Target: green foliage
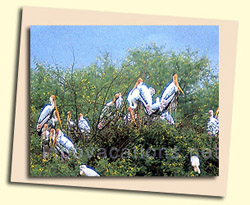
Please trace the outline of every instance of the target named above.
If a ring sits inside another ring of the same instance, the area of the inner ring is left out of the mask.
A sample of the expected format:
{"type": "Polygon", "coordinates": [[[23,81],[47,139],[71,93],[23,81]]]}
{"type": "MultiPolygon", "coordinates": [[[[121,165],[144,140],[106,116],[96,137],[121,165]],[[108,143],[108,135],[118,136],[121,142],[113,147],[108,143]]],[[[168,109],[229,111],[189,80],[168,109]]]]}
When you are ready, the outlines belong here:
{"type": "Polygon", "coordinates": [[[214,137],[209,138],[206,131],[206,125],[208,118],[208,110],[217,108],[219,103],[219,91],[218,70],[211,68],[209,60],[206,56],[199,57],[199,52],[188,49],[179,53],[172,51],[166,51],[164,47],[159,47],[154,44],[128,50],[126,58],[117,66],[112,60],[108,53],[99,58],[91,66],[80,68],[74,68],[74,64],[69,68],[37,63],[35,68],[30,70],[30,176],[77,176],[79,172],[79,165],[85,163],[94,167],[102,176],[196,176],[190,164],[190,153],[193,149],[193,154],[199,154],[201,163],[201,176],[217,176],[219,172],[219,164],[217,155],[218,139],[214,137]],[[75,146],[82,151],[79,159],[70,159],[63,163],[56,153],[52,153],[49,160],[43,159],[39,136],[36,132],[36,121],[41,109],[52,94],[56,96],[56,101],[63,126],[63,130],[66,134],[66,119],[67,111],[71,110],[72,118],[76,120],[80,112],[88,120],[91,126],[90,141],[81,139],[75,146]],[[160,96],[163,89],[171,80],[174,73],[178,73],[178,81],[185,95],[179,94],[178,99],[178,110],[172,113],[175,118],[176,125],[172,126],[159,119],[154,120],[150,117],[139,111],[141,120],[135,125],[125,124],[123,118],[127,113],[128,106],[126,100],[126,95],[140,76],[145,83],[156,90],[154,97],[160,96]],[[100,114],[105,104],[113,99],[114,95],[120,92],[123,96],[124,102],[121,111],[114,110],[114,118],[101,130],[97,129],[100,114]],[[211,150],[211,157],[201,157],[207,150],[211,150]],[[118,158],[112,158],[109,154],[114,148],[113,153],[117,154],[118,158]],[[106,156],[100,154],[101,147],[106,150],[106,156]],[[92,157],[88,155],[93,150],[92,157]]]}

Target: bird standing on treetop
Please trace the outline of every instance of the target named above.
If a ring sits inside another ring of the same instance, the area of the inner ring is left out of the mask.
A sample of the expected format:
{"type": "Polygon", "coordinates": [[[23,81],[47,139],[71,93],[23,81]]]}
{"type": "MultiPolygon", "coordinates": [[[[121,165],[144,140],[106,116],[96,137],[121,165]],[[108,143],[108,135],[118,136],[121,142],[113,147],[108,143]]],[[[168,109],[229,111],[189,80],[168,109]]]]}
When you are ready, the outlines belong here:
{"type": "Polygon", "coordinates": [[[66,128],[67,126],[66,130],[70,130],[74,128],[75,127],[75,123],[71,120],[71,113],[69,110],[67,113],[67,123],[66,128]]]}
{"type": "Polygon", "coordinates": [[[91,176],[100,177],[100,174],[93,168],[87,165],[80,165],[80,176],[91,176]]]}
{"type": "MultiPolygon", "coordinates": [[[[62,127],[60,118],[58,110],[56,105],[55,96],[53,95],[51,95],[49,99],[50,103],[51,104],[46,104],[42,109],[39,115],[37,125],[37,131],[40,136],[42,134],[41,131],[45,123],[50,122],[48,121],[52,120],[54,112],[55,110],[55,115],[58,119],[61,127],[62,127]]],[[[53,125],[53,120],[52,123],[53,125]]]]}
{"type": "Polygon", "coordinates": [[[162,93],[161,100],[160,98],[161,103],[160,107],[160,111],[164,111],[163,110],[168,108],[169,106],[174,100],[178,91],[181,91],[184,96],[184,93],[180,87],[177,80],[178,77],[176,73],[175,75],[174,73],[172,82],[169,83],[164,89],[162,93]]]}
{"type": "Polygon", "coordinates": [[[199,172],[197,173],[200,174],[200,168],[199,170],[200,162],[199,157],[197,156],[192,156],[190,159],[192,167],[193,167],[195,172],[199,172]]]}
{"type": "Polygon", "coordinates": [[[90,132],[90,127],[88,121],[84,118],[83,117],[83,116],[80,112],[78,119],[78,129],[79,129],[81,133],[85,133],[87,136],[90,132]]]}
{"type": "Polygon", "coordinates": [[[119,109],[122,105],[123,100],[122,95],[121,93],[116,93],[112,101],[107,103],[104,107],[101,112],[100,119],[100,121],[98,125],[98,128],[101,129],[104,127],[106,119],[107,120],[111,117],[112,113],[112,108],[115,106],[116,109],[119,109]]]}

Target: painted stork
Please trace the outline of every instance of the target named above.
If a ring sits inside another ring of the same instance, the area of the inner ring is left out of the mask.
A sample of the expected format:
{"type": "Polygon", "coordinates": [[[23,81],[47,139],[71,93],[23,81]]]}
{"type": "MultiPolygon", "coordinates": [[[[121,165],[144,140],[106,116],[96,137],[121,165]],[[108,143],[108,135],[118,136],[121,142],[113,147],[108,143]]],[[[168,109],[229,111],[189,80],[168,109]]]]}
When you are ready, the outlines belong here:
{"type": "Polygon", "coordinates": [[[102,129],[104,127],[105,121],[106,118],[110,118],[112,114],[112,107],[116,106],[114,107],[117,109],[119,109],[122,105],[123,100],[122,95],[121,93],[118,93],[114,96],[113,100],[107,103],[102,110],[100,117],[100,121],[98,125],[98,129],[102,129]]]}
{"type": "Polygon", "coordinates": [[[50,103],[51,104],[46,104],[42,109],[39,115],[37,125],[37,131],[40,136],[42,135],[41,131],[45,123],[46,123],[52,119],[54,111],[55,111],[55,114],[59,121],[61,127],[62,127],[60,118],[58,110],[56,105],[55,96],[53,95],[51,95],[49,99],[50,103]]]}
{"type": "Polygon", "coordinates": [[[100,174],[93,168],[87,165],[80,165],[80,176],[87,176],[96,177],[100,177],[100,174]]]}
{"type": "Polygon", "coordinates": [[[180,87],[178,83],[177,77],[178,78],[177,74],[174,74],[172,82],[169,83],[164,89],[162,93],[160,101],[161,101],[160,110],[161,111],[168,108],[169,106],[174,100],[178,92],[181,91],[184,96],[184,93],[180,87]]]}
{"type": "Polygon", "coordinates": [[[48,130],[48,126],[49,125],[45,124],[42,129],[41,144],[42,148],[42,152],[43,158],[48,159],[49,157],[49,142],[50,132],[48,130]]]}
{"type": "Polygon", "coordinates": [[[41,140],[42,142],[47,141],[48,141],[50,133],[49,133],[48,129],[48,125],[46,124],[45,124],[42,129],[42,133],[41,140]]]}
{"type": "Polygon", "coordinates": [[[199,157],[197,156],[192,156],[190,159],[192,167],[193,167],[195,172],[199,172],[197,173],[200,174],[200,168],[199,170],[200,162],[199,157]]]}
{"type": "Polygon", "coordinates": [[[72,141],[69,137],[67,137],[59,128],[55,131],[54,129],[51,129],[50,134],[50,141],[52,138],[53,142],[52,146],[56,148],[62,155],[63,158],[67,158],[65,156],[65,154],[70,155],[71,152],[75,158],[79,158],[77,156],[77,152],[73,142],[72,141]]]}
{"type": "Polygon", "coordinates": [[[78,119],[78,129],[79,129],[81,133],[85,133],[87,136],[90,132],[90,127],[88,121],[84,118],[82,114],[80,112],[78,119]]]}
{"type": "Polygon", "coordinates": [[[209,110],[208,115],[209,115],[209,119],[207,125],[208,136],[209,134],[210,136],[213,135],[213,136],[218,134],[219,132],[219,123],[218,119],[214,118],[213,115],[213,110],[209,110]]]}
{"type": "Polygon", "coordinates": [[[153,102],[152,97],[155,93],[155,89],[146,85],[140,77],[135,84],[133,88],[129,93],[127,99],[129,106],[128,110],[130,114],[132,124],[135,121],[134,116],[133,110],[136,108],[138,103],[141,103],[143,106],[147,114],[150,115],[156,110],[159,108],[159,98],[158,100],[154,105],[153,102]]]}
{"type": "Polygon", "coordinates": [[[74,122],[74,121],[71,120],[71,113],[69,110],[67,113],[67,125],[65,126],[67,126],[66,130],[70,130],[74,128],[76,126],[74,122]]]}

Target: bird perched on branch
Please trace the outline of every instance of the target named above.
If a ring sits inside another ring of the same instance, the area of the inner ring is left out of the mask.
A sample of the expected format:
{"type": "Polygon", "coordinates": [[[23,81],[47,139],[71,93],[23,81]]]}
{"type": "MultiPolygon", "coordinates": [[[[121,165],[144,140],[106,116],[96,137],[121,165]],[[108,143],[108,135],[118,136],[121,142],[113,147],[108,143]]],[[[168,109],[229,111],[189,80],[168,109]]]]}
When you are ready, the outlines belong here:
{"type": "MultiPolygon", "coordinates": [[[[127,97],[127,100],[129,104],[129,106],[128,110],[130,114],[131,119],[131,123],[135,122],[134,111],[137,107],[138,103],[142,104],[147,114],[150,115],[153,113],[152,106],[153,102],[152,97],[155,93],[155,89],[151,87],[149,87],[144,83],[143,82],[142,78],[139,78],[135,84],[133,88],[129,93],[127,97]]],[[[157,109],[155,106],[154,109],[157,109]]]]}
{"type": "Polygon", "coordinates": [[[117,109],[116,110],[120,108],[122,105],[123,100],[122,95],[121,93],[116,93],[112,101],[108,102],[104,107],[101,112],[100,119],[98,125],[98,129],[102,129],[107,122],[112,120],[111,117],[113,118],[112,114],[114,114],[114,110],[113,108],[117,109]]]}
{"type": "Polygon", "coordinates": [[[219,123],[218,119],[214,118],[213,115],[213,110],[209,110],[208,115],[209,115],[209,119],[207,125],[208,136],[209,135],[217,135],[219,132],[219,123]]]}
{"type": "Polygon", "coordinates": [[[85,133],[87,136],[90,132],[90,127],[88,121],[84,118],[82,114],[80,112],[78,119],[78,129],[79,129],[81,133],[85,133]]]}
{"type": "Polygon", "coordinates": [[[178,78],[177,74],[175,74],[174,73],[172,82],[169,83],[164,89],[162,93],[160,101],[161,101],[160,110],[161,111],[167,109],[174,100],[178,92],[181,91],[184,96],[184,93],[180,87],[178,83],[177,77],[178,78]]]}
{"type": "Polygon", "coordinates": [[[48,159],[49,157],[49,142],[50,132],[48,130],[48,125],[46,124],[45,123],[42,129],[41,144],[42,148],[43,158],[48,159]]]}
{"type": "Polygon", "coordinates": [[[87,165],[80,165],[80,176],[87,176],[96,177],[100,177],[100,174],[93,168],[87,165]]]}
{"type": "Polygon", "coordinates": [[[58,119],[61,127],[62,127],[60,118],[58,110],[56,105],[55,96],[53,95],[51,95],[49,99],[50,103],[51,104],[46,104],[42,109],[39,115],[37,125],[37,131],[40,136],[42,134],[41,131],[45,123],[48,123],[50,120],[50,125],[54,125],[52,124],[56,122],[57,118],[58,119]],[[53,120],[53,113],[55,117],[54,118],[53,120]],[[55,111],[55,115],[54,113],[55,111]]]}
{"type": "Polygon", "coordinates": [[[67,113],[67,120],[66,129],[67,131],[73,129],[76,125],[75,124],[71,119],[71,113],[69,110],[67,113]]]}
{"type": "Polygon", "coordinates": [[[195,172],[199,172],[197,173],[200,174],[200,168],[199,170],[200,162],[199,157],[197,156],[192,156],[190,159],[192,167],[193,167],[195,172]]]}

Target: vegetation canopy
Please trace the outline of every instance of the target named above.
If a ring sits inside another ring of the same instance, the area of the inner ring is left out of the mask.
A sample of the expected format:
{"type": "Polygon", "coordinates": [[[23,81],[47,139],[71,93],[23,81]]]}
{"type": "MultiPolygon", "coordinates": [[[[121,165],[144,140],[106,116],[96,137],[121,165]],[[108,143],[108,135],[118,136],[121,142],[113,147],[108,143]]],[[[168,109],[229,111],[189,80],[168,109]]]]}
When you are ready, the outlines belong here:
{"type": "Polygon", "coordinates": [[[87,67],[75,68],[74,61],[71,67],[62,67],[58,65],[49,65],[36,62],[36,67],[30,69],[30,176],[79,176],[79,164],[87,164],[94,168],[103,176],[197,176],[190,163],[190,154],[200,156],[200,176],[218,176],[219,171],[218,152],[218,141],[216,137],[209,137],[207,133],[208,110],[216,110],[219,104],[219,91],[218,68],[211,68],[209,59],[205,55],[200,56],[198,51],[185,50],[180,52],[168,51],[163,46],[159,47],[156,43],[127,50],[126,58],[117,65],[108,53],[96,58],[96,62],[87,67]],[[36,131],[37,118],[43,106],[48,103],[49,98],[52,94],[56,96],[56,101],[62,124],[62,131],[66,134],[67,111],[71,111],[71,119],[77,123],[78,116],[81,112],[89,122],[91,129],[88,139],[82,135],[76,139],[74,134],[68,133],[69,137],[73,140],[78,151],[79,159],[72,158],[63,162],[56,153],[52,153],[49,159],[43,159],[42,154],[41,141],[36,131]],[[179,93],[177,109],[170,112],[175,121],[175,125],[171,125],[160,119],[153,116],[149,116],[143,111],[138,109],[137,124],[124,123],[124,117],[128,114],[127,94],[133,87],[138,78],[142,78],[147,85],[155,89],[153,100],[160,96],[164,87],[171,81],[174,73],[178,74],[178,82],[185,94],[179,93]],[[115,93],[121,93],[123,98],[122,108],[112,110],[112,116],[102,129],[98,129],[99,117],[106,103],[113,100],[115,93]]]}

